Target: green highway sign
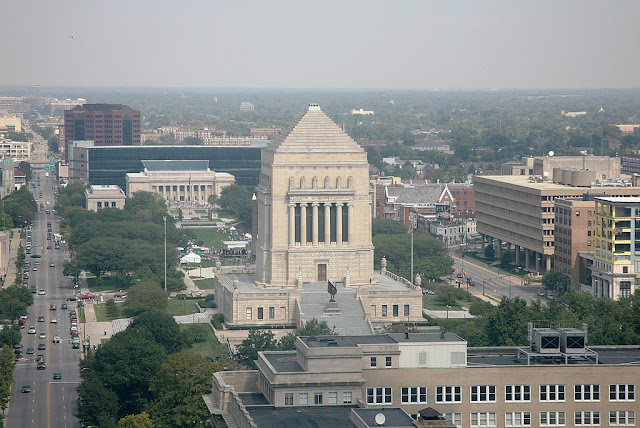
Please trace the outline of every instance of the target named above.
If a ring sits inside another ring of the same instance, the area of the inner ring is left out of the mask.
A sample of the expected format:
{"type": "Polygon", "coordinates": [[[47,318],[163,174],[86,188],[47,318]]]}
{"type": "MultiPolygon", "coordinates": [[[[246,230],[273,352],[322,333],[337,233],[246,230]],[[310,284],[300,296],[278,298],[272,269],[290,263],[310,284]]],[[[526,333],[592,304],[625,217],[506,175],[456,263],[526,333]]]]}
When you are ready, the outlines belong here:
{"type": "Polygon", "coordinates": [[[45,165],[43,169],[46,171],[54,171],[56,170],[55,165],[45,165]]]}

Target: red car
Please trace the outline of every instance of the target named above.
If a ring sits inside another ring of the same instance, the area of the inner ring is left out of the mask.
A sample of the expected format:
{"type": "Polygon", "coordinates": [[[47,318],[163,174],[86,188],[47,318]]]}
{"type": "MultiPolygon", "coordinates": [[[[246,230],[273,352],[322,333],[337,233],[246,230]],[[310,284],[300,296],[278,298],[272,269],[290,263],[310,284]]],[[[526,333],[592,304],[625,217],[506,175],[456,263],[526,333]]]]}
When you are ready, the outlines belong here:
{"type": "Polygon", "coordinates": [[[81,298],[86,300],[87,299],[94,299],[96,297],[95,294],[91,293],[87,293],[82,295],[81,294],[81,298]]]}
{"type": "Polygon", "coordinates": [[[51,249],[53,248],[49,245],[45,248],[50,249],[51,249]]]}
{"type": "Polygon", "coordinates": [[[121,298],[126,296],[126,293],[122,292],[118,292],[113,295],[115,297],[119,297],[121,298]]]}

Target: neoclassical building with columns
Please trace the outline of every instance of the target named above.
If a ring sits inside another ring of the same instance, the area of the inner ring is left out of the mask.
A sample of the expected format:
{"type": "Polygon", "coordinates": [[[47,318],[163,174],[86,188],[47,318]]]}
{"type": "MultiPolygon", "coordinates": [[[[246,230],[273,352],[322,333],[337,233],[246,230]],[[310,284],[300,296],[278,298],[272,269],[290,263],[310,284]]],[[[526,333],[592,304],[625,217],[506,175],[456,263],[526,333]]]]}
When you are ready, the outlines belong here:
{"type": "MultiPolygon", "coordinates": [[[[372,323],[421,319],[421,289],[406,280],[392,278],[392,274],[373,272],[374,251],[371,235],[371,210],[372,196],[366,152],[325,114],[318,105],[311,104],[298,122],[287,132],[263,149],[260,179],[256,189],[254,231],[255,272],[224,274],[219,270],[216,275],[216,297],[227,323],[239,325],[272,325],[277,324],[300,325],[312,317],[331,316],[338,329],[340,313],[363,318],[361,333],[372,330],[372,323]],[[326,313],[324,301],[328,300],[327,281],[338,284],[337,309],[326,313]]],[[[358,320],[354,319],[349,331],[355,331],[358,320]]]]}
{"type": "Polygon", "coordinates": [[[137,173],[126,173],[126,194],[130,196],[134,193],[140,191],[145,191],[158,194],[168,202],[179,202],[206,203],[210,195],[220,196],[221,189],[235,182],[233,174],[210,171],[208,160],[143,160],[144,171],[137,173]]]}

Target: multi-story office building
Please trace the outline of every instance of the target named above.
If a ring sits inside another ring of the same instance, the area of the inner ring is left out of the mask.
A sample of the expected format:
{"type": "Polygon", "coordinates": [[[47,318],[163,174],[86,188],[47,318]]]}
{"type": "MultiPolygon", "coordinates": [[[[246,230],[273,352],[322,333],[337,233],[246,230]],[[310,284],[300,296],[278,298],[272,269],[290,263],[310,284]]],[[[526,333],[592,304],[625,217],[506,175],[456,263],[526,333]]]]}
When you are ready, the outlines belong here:
{"type": "Polygon", "coordinates": [[[640,196],[640,187],[633,187],[629,182],[618,179],[606,180],[598,180],[596,171],[586,170],[566,170],[555,168],[553,174],[553,180],[543,176],[475,176],[474,181],[476,208],[477,229],[480,234],[491,243],[496,240],[496,256],[501,257],[502,243],[515,246],[515,263],[535,272],[544,272],[552,268],[555,242],[554,231],[555,209],[554,204],[557,199],[580,198],[586,194],[609,196],[640,196]],[[520,256],[524,248],[524,261],[520,256]]]}
{"type": "Polygon", "coordinates": [[[23,161],[27,161],[30,159],[31,149],[31,142],[15,141],[0,139],[0,157],[5,158],[11,158],[18,162],[23,161]]]}
{"type": "Polygon", "coordinates": [[[428,407],[443,415],[457,427],[531,427],[636,426],[637,399],[636,387],[640,381],[640,366],[633,363],[640,358],[639,347],[586,347],[586,333],[576,329],[531,328],[531,345],[523,348],[467,348],[467,343],[453,333],[407,333],[361,336],[302,337],[297,339],[295,351],[259,352],[256,371],[220,372],[214,374],[211,398],[212,408],[228,422],[244,426],[249,417],[259,428],[265,420],[264,408],[268,406],[269,414],[295,415],[294,409],[314,408],[329,415],[344,407],[355,406],[380,410],[400,407],[412,416],[428,407]]]}
{"type": "Polygon", "coordinates": [[[225,172],[233,175],[237,183],[244,186],[253,187],[257,185],[261,166],[261,151],[266,142],[255,143],[250,146],[141,146],[96,147],[91,141],[78,141],[69,143],[68,161],[70,182],[80,182],[103,185],[114,184],[126,189],[126,173],[138,173],[144,170],[143,160],[205,160],[209,162],[209,168],[217,172],[225,172]]]}
{"type": "Polygon", "coordinates": [[[134,146],[141,145],[140,134],[140,110],[135,110],[125,105],[119,104],[84,104],[64,111],[65,133],[65,140],[69,142],[79,140],[92,140],[96,146],[134,146]]]}
{"type": "Polygon", "coordinates": [[[593,252],[595,247],[595,239],[594,235],[595,225],[595,201],[591,198],[582,198],[578,199],[556,199],[555,205],[554,234],[555,238],[554,253],[554,267],[562,272],[570,278],[571,289],[580,290],[579,252],[586,251],[593,252]]]}
{"type": "Polygon", "coordinates": [[[51,98],[49,101],[50,107],[51,105],[52,110],[58,109],[63,111],[71,109],[77,106],[81,106],[87,103],[87,100],[83,98],[71,99],[63,99],[51,98]]]}
{"type": "Polygon", "coordinates": [[[22,118],[17,116],[10,116],[2,115],[0,118],[0,132],[22,132],[22,118]]]}
{"type": "Polygon", "coordinates": [[[595,297],[607,297],[613,299],[631,296],[640,285],[640,271],[638,267],[640,262],[640,197],[602,197],[595,199],[595,244],[594,261],[592,267],[592,292],[595,297]]]}
{"type": "Polygon", "coordinates": [[[621,173],[631,175],[636,174],[640,174],[640,154],[636,153],[629,154],[623,154],[621,157],[621,173]]]}

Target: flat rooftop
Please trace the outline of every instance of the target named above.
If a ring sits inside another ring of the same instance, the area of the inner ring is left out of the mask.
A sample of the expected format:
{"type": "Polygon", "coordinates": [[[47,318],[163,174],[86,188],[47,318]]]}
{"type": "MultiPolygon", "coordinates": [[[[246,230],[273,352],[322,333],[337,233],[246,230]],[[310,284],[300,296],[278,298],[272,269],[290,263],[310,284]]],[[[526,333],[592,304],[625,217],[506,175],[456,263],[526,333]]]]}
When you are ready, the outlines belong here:
{"type": "Polygon", "coordinates": [[[353,425],[349,419],[352,407],[338,406],[314,406],[310,407],[291,407],[283,408],[261,407],[249,408],[247,409],[257,426],[261,428],[327,428],[352,427],[353,425]]]}
{"type": "Polygon", "coordinates": [[[296,354],[295,350],[290,352],[282,353],[263,353],[265,358],[278,373],[295,373],[304,372],[304,369],[297,363],[296,358],[296,354]]]}
{"type": "Polygon", "coordinates": [[[621,185],[610,185],[613,183],[608,181],[606,185],[597,185],[589,187],[576,187],[554,183],[551,179],[540,181],[530,180],[528,176],[496,175],[494,176],[477,176],[473,178],[482,181],[494,181],[515,186],[525,187],[530,189],[545,190],[570,190],[578,194],[583,192],[586,193],[594,193],[594,190],[598,190],[604,193],[611,192],[611,190],[626,189],[639,189],[636,187],[621,185]]]}
{"type": "Polygon", "coordinates": [[[629,196],[631,197],[596,197],[595,200],[600,201],[605,201],[610,203],[623,205],[628,204],[640,204],[640,197],[633,197],[629,196]]]}
{"type": "MultiPolygon", "coordinates": [[[[525,355],[517,359],[517,347],[503,347],[499,348],[468,348],[467,353],[467,367],[498,366],[527,366],[527,359],[525,355]]],[[[640,347],[615,346],[597,347],[589,347],[589,349],[598,353],[598,365],[640,365],[640,347]]],[[[531,358],[530,365],[541,366],[539,365],[559,366],[564,365],[564,359],[561,355],[556,358],[547,357],[539,358],[531,358]]],[[[595,365],[595,360],[591,357],[583,357],[579,358],[570,358],[567,365],[595,365]]],[[[528,349],[528,347],[519,347],[521,348],[528,349]]]]}
{"type": "Polygon", "coordinates": [[[374,344],[411,343],[426,343],[449,342],[466,342],[454,333],[445,333],[443,338],[440,333],[409,333],[408,337],[403,333],[390,333],[388,334],[356,336],[326,336],[304,337],[301,338],[309,348],[331,347],[356,347],[360,345],[374,344]]]}
{"type": "Polygon", "coordinates": [[[369,427],[375,427],[380,426],[376,423],[375,419],[378,414],[383,414],[385,418],[384,426],[399,428],[414,428],[415,426],[412,419],[405,411],[400,408],[357,408],[352,411],[369,427]]]}

